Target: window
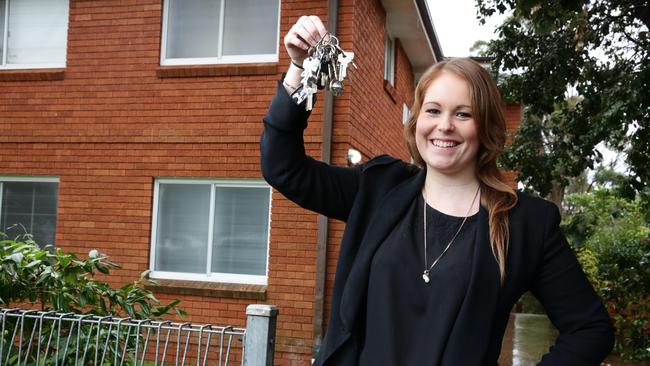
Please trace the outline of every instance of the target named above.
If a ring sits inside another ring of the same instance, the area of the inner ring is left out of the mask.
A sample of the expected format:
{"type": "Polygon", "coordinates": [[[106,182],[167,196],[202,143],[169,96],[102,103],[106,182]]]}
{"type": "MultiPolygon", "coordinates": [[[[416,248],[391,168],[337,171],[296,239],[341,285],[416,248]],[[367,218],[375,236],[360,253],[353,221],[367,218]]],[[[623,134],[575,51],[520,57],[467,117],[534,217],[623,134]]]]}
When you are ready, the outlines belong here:
{"type": "Polygon", "coordinates": [[[392,85],[394,85],[395,63],[395,43],[393,38],[391,38],[386,32],[385,56],[385,70],[384,79],[388,81],[392,85]]]}
{"type": "Polygon", "coordinates": [[[279,0],[165,0],[161,54],[161,65],[213,64],[232,63],[276,62],[278,58],[279,13],[280,5],[279,0]]]}
{"type": "Polygon", "coordinates": [[[26,232],[32,234],[35,241],[42,246],[46,244],[54,244],[55,239],[58,192],[58,178],[7,178],[0,177],[0,231],[4,232],[13,238],[26,232]]]}
{"type": "Polygon", "coordinates": [[[0,69],[54,68],[65,67],[67,38],[69,0],[0,0],[0,69]]]}
{"type": "Polygon", "coordinates": [[[165,179],[158,179],[155,185],[151,259],[152,277],[257,284],[267,284],[267,265],[269,234],[271,189],[266,183],[259,181],[204,181],[165,179]]]}
{"type": "Polygon", "coordinates": [[[408,121],[410,113],[408,106],[404,102],[403,107],[403,111],[402,122],[404,126],[408,121]]]}

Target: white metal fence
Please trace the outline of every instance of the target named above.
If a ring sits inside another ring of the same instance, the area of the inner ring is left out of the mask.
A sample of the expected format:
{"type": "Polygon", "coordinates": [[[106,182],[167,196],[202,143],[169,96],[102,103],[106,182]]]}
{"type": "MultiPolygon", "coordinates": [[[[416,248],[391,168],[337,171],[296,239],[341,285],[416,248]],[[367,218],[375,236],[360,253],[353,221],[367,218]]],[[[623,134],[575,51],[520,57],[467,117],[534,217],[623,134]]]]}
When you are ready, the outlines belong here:
{"type": "Polygon", "coordinates": [[[260,366],[273,365],[277,308],[271,305],[250,305],[247,309],[247,323],[246,328],[205,324],[178,323],[169,321],[141,320],[108,316],[102,317],[70,313],[45,312],[33,310],[13,309],[0,309],[0,333],[2,337],[0,345],[0,365],[24,366],[67,365],[73,366],[88,365],[141,365],[145,366],[158,365],[231,365],[260,366]]]}

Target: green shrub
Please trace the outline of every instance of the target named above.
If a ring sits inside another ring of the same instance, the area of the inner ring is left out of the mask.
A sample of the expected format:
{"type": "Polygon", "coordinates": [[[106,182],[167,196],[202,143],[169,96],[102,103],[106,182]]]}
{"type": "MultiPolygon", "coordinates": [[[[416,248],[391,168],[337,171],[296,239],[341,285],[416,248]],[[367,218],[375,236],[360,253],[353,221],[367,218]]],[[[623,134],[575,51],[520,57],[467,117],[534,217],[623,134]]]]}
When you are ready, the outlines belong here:
{"type": "Polygon", "coordinates": [[[570,242],[574,247],[585,272],[595,288],[604,301],[615,323],[617,330],[617,342],[614,349],[624,358],[631,360],[643,360],[650,359],[650,296],[648,292],[650,288],[650,230],[639,200],[630,201],[617,197],[611,190],[601,189],[590,193],[574,195],[567,198],[569,209],[563,224],[564,229],[570,242]]]}
{"type": "Polygon", "coordinates": [[[108,261],[108,257],[92,249],[87,259],[80,259],[73,253],[63,253],[60,248],[52,252],[49,247],[40,248],[27,233],[15,239],[8,239],[4,233],[0,233],[0,256],[2,263],[0,270],[0,304],[7,306],[11,304],[28,302],[33,305],[37,303],[41,310],[53,310],[63,312],[90,313],[102,316],[107,315],[124,315],[139,319],[160,317],[172,310],[179,314],[184,314],[176,305],[181,301],[177,300],[163,306],[159,305],[159,300],[144,286],[155,282],[147,278],[148,271],[142,273],[139,279],[118,288],[112,288],[108,283],[93,278],[96,272],[108,275],[111,269],[120,268],[115,264],[108,261]]]}
{"type": "MultiPolygon", "coordinates": [[[[87,259],[81,259],[72,253],[63,253],[60,249],[52,250],[48,247],[41,248],[27,233],[12,240],[0,232],[0,307],[37,307],[44,311],[73,312],[80,314],[94,314],[100,316],[125,316],[136,319],[158,319],[171,311],[181,315],[187,314],[177,307],[179,299],[164,305],[144,286],[155,282],[147,278],[148,272],[143,272],[137,280],[118,288],[112,288],[108,283],[94,278],[95,273],[109,274],[111,269],[119,268],[116,264],[108,261],[108,257],[95,250],[91,250],[87,259]]],[[[9,329],[15,320],[8,317],[6,330],[2,337],[5,347],[13,347],[10,351],[9,365],[16,360],[17,351],[10,341],[9,329]]],[[[90,335],[95,338],[88,344],[95,344],[98,337],[101,345],[108,336],[108,332],[90,335]]],[[[51,329],[42,329],[40,337],[46,337],[51,329]]],[[[47,364],[54,364],[54,354],[50,353],[47,364]]],[[[135,345],[128,344],[123,347],[129,348],[135,345]]],[[[130,343],[136,340],[132,336],[130,343]]]]}

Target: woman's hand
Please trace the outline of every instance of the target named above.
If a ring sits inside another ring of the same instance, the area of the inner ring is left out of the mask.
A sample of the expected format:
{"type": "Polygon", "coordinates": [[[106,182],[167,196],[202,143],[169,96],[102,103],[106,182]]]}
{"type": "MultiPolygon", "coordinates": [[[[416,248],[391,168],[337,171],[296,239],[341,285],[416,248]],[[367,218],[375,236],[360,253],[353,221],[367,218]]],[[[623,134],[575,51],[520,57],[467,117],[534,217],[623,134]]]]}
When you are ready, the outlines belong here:
{"type": "Polygon", "coordinates": [[[292,61],[301,66],[303,62],[308,56],[308,49],[316,44],[328,32],[318,16],[301,16],[284,37],[284,45],[292,61]]]}

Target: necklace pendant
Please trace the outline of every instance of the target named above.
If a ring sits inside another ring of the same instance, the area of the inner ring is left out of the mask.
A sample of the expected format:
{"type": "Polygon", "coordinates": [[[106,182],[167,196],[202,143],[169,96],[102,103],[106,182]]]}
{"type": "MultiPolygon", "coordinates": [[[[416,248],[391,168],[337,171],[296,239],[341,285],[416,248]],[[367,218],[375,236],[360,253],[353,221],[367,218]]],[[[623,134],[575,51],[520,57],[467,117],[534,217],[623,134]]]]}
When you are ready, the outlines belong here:
{"type": "Polygon", "coordinates": [[[429,271],[424,271],[423,275],[422,276],[423,279],[425,283],[429,283],[430,282],[430,278],[428,272],[429,271]]]}

